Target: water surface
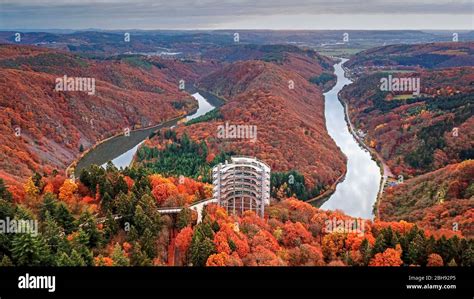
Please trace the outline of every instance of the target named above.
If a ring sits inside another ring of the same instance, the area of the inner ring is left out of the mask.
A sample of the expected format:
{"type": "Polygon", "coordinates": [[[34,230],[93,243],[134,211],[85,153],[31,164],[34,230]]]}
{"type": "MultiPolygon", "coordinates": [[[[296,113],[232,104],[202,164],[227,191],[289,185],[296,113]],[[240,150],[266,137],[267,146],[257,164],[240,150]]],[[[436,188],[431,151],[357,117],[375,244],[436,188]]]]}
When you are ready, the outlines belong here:
{"type": "Polygon", "coordinates": [[[347,214],[354,217],[373,218],[372,209],[377,197],[381,176],[379,167],[372,158],[369,152],[360,146],[348,129],[348,125],[345,119],[345,113],[343,105],[338,99],[338,93],[344,86],[352,82],[345,76],[342,64],[348,59],[343,59],[341,62],[335,65],[335,73],[337,77],[337,83],[331,90],[324,94],[325,98],[325,110],[326,124],[329,134],[347,157],[347,173],[344,181],[338,184],[334,193],[330,196],[328,200],[322,204],[321,208],[327,210],[341,210],[347,214]]]}

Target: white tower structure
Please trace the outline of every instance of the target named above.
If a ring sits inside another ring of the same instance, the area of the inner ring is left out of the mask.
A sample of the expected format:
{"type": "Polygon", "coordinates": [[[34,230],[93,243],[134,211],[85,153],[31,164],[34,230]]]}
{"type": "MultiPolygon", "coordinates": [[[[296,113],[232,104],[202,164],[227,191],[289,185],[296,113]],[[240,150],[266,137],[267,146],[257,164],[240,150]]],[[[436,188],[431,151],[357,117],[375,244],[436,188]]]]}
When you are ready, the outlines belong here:
{"type": "Polygon", "coordinates": [[[224,165],[221,163],[213,168],[212,174],[213,176],[213,196],[221,206],[225,208],[229,214],[234,214],[241,215],[244,211],[251,210],[263,217],[265,205],[269,205],[270,201],[270,167],[266,164],[252,157],[238,156],[232,156],[230,164],[227,160],[224,165]]]}

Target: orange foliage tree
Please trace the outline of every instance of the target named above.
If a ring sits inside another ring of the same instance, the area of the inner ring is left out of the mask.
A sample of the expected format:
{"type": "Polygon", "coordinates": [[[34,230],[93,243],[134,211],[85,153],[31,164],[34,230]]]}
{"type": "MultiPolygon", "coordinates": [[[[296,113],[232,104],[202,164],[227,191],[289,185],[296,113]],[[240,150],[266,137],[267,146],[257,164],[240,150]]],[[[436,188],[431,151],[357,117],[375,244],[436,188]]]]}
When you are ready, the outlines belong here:
{"type": "Polygon", "coordinates": [[[32,178],[30,176],[24,185],[24,190],[26,195],[32,198],[36,197],[38,195],[39,191],[37,187],[35,185],[32,178]]]}
{"type": "Polygon", "coordinates": [[[280,251],[280,247],[277,240],[276,239],[271,233],[265,230],[260,230],[252,239],[250,244],[252,248],[256,248],[258,246],[262,246],[274,252],[280,251]]]}
{"type": "Polygon", "coordinates": [[[154,197],[159,205],[179,205],[190,204],[198,200],[212,197],[212,187],[208,184],[202,183],[186,177],[176,178],[171,177],[167,178],[157,174],[149,175],[150,182],[152,187],[152,193],[154,197]]]}
{"type": "Polygon", "coordinates": [[[77,191],[78,187],[76,183],[73,180],[67,179],[60,188],[59,191],[59,199],[65,202],[69,203],[73,200],[74,194],[77,191]]]}
{"type": "Polygon", "coordinates": [[[332,233],[327,235],[323,238],[322,245],[322,250],[324,257],[328,262],[332,261],[337,260],[342,253],[344,246],[345,235],[342,233],[332,233]]]}
{"type": "Polygon", "coordinates": [[[210,255],[206,263],[206,266],[243,266],[243,263],[236,252],[230,255],[224,252],[220,252],[220,253],[210,255]]]}
{"type": "Polygon", "coordinates": [[[281,266],[285,265],[285,264],[282,259],[278,257],[275,253],[268,249],[260,245],[259,245],[247,256],[246,261],[246,265],[253,266],[281,266]]]}
{"type": "Polygon", "coordinates": [[[401,259],[401,249],[399,244],[396,249],[391,248],[387,248],[383,253],[377,253],[371,260],[369,264],[369,266],[399,266],[403,264],[403,262],[401,259]]]}
{"type": "Polygon", "coordinates": [[[94,265],[97,266],[113,266],[113,260],[109,257],[108,257],[99,256],[94,258],[94,265]]]}

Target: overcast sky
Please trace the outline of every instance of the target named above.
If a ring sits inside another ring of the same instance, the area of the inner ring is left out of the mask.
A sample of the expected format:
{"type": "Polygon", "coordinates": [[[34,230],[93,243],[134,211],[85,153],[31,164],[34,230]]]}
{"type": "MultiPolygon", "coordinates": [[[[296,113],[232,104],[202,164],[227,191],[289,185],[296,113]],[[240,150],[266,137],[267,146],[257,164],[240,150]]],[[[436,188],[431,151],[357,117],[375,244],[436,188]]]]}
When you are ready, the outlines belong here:
{"type": "Polygon", "coordinates": [[[88,0],[38,1],[29,0],[0,0],[0,29],[85,29],[89,28],[112,29],[468,29],[473,30],[474,0],[469,0],[260,0],[100,0],[96,1],[88,0]]]}

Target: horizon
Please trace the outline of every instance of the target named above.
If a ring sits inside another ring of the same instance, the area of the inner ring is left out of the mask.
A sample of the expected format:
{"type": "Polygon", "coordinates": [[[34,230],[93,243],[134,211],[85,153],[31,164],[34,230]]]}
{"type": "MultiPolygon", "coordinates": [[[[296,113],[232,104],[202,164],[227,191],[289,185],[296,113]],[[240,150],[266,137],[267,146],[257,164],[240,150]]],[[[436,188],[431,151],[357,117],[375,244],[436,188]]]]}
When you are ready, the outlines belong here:
{"type": "Polygon", "coordinates": [[[226,31],[288,31],[299,32],[330,31],[402,31],[425,32],[451,32],[454,30],[461,32],[473,32],[474,29],[457,28],[447,29],[439,28],[441,29],[349,29],[345,28],[335,29],[276,29],[244,28],[229,28],[207,29],[200,28],[192,29],[172,29],[162,28],[150,29],[130,28],[114,29],[92,28],[39,28],[35,29],[29,28],[0,28],[0,32],[11,32],[15,31],[34,32],[47,32],[45,33],[62,31],[83,32],[94,31],[113,32],[136,31],[150,32],[157,31],[166,31],[175,32],[177,31],[190,32],[194,31],[199,32],[226,31]]]}

